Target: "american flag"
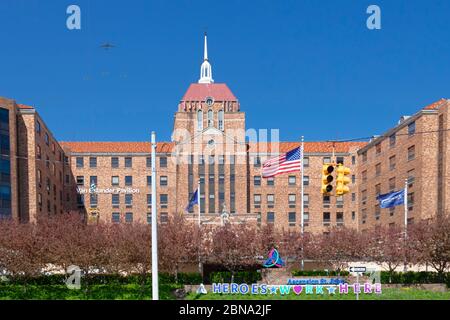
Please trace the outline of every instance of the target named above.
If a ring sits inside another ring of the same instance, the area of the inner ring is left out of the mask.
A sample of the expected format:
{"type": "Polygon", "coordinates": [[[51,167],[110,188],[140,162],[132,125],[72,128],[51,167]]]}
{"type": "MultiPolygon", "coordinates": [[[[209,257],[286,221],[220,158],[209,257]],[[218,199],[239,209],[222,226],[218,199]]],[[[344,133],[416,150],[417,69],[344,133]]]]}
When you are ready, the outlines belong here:
{"type": "Polygon", "coordinates": [[[298,147],[286,153],[274,158],[268,160],[263,163],[262,174],[263,178],[267,178],[275,176],[279,174],[300,171],[302,166],[301,163],[303,159],[303,147],[298,147]]]}

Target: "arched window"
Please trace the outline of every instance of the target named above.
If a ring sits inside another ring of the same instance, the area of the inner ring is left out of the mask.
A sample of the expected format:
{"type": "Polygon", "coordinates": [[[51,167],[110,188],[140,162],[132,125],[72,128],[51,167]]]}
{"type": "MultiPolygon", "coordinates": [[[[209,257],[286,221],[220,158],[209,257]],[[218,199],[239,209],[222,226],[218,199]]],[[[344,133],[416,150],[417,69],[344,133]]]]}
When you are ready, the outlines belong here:
{"type": "Polygon", "coordinates": [[[212,110],[208,110],[208,127],[212,127],[214,123],[213,122],[213,112],[212,110]]]}
{"type": "Polygon", "coordinates": [[[219,130],[224,130],[224,111],[222,110],[221,109],[218,113],[218,126],[219,130]]]}
{"type": "Polygon", "coordinates": [[[198,130],[202,130],[203,128],[203,114],[202,110],[198,110],[197,113],[197,128],[198,130]]]}

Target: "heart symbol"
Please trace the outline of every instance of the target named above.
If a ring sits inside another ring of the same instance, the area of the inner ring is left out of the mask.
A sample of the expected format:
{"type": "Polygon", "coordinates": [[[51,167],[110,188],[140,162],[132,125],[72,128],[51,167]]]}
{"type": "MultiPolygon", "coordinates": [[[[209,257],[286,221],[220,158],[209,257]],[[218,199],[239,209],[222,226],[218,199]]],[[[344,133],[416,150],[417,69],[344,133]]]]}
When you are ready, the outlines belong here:
{"type": "Polygon", "coordinates": [[[299,295],[302,291],[303,287],[300,285],[295,285],[297,286],[293,286],[293,290],[295,293],[295,294],[299,295]]]}

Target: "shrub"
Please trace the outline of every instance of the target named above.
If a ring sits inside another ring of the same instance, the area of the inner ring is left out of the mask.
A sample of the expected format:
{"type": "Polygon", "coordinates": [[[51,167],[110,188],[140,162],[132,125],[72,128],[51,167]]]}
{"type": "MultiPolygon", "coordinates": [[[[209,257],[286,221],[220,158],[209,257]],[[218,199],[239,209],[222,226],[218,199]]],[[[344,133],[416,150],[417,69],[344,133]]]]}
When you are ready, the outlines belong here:
{"type": "MultiPolygon", "coordinates": [[[[239,271],[234,273],[234,283],[239,283],[237,284],[244,283],[251,284],[259,281],[262,279],[261,274],[260,272],[256,271],[239,271]]],[[[220,272],[212,272],[210,276],[211,282],[214,283],[231,283],[232,273],[228,271],[222,271],[220,272]]]]}

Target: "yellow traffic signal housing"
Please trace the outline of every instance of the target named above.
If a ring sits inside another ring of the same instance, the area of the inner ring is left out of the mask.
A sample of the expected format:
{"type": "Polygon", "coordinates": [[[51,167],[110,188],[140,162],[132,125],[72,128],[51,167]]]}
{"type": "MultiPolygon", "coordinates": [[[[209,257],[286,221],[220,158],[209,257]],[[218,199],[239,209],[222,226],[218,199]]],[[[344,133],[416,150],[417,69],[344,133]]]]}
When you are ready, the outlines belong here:
{"type": "Polygon", "coordinates": [[[322,182],[321,193],[324,194],[329,194],[333,191],[333,187],[332,183],[334,179],[333,175],[332,174],[334,170],[334,165],[332,164],[325,164],[323,165],[322,174],[322,182]]]}
{"type": "Polygon", "coordinates": [[[348,176],[350,173],[350,168],[343,166],[342,164],[338,164],[337,166],[336,191],[336,195],[343,195],[349,192],[350,190],[348,186],[346,185],[350,183],[350,179],[348,176]]]}

